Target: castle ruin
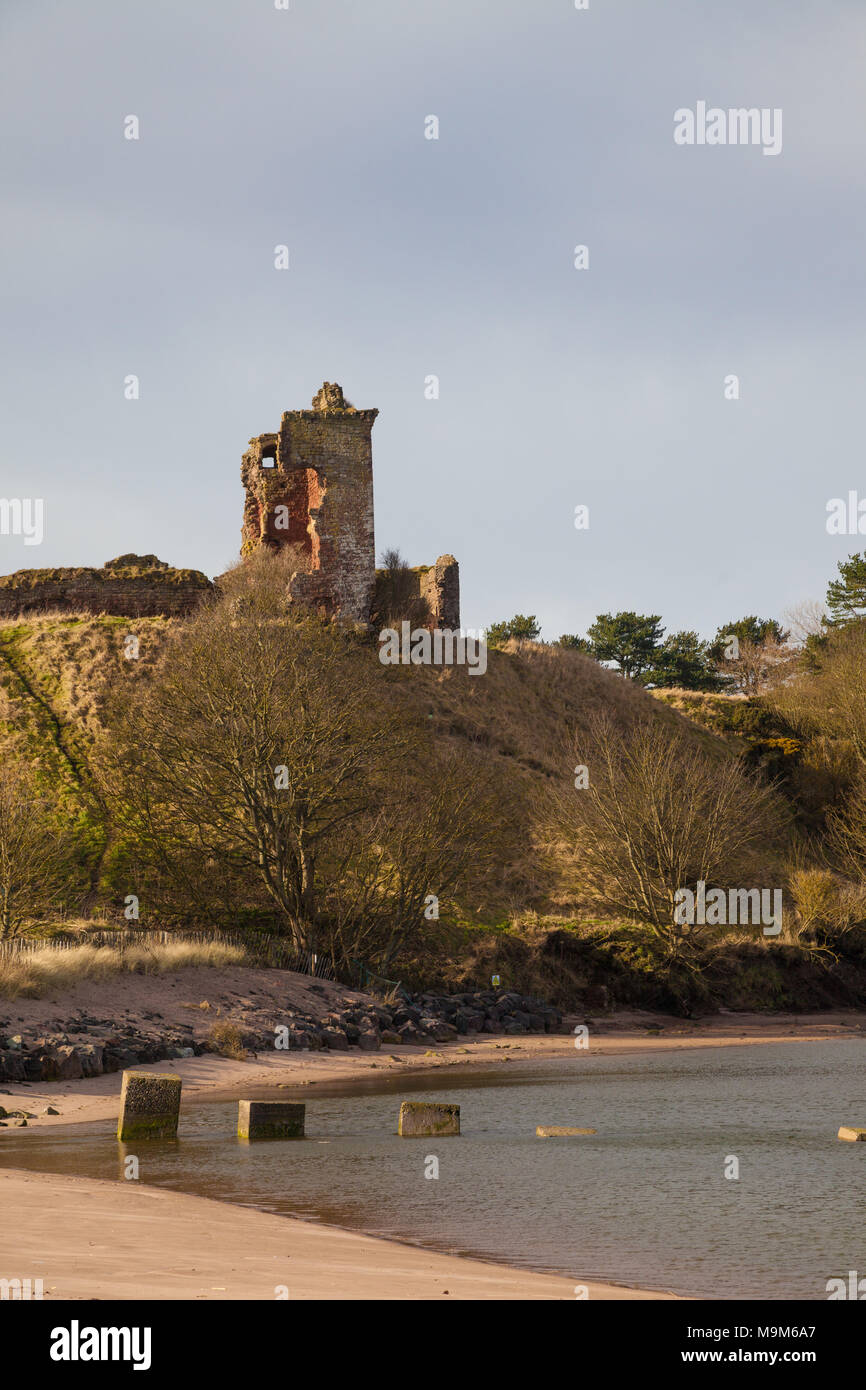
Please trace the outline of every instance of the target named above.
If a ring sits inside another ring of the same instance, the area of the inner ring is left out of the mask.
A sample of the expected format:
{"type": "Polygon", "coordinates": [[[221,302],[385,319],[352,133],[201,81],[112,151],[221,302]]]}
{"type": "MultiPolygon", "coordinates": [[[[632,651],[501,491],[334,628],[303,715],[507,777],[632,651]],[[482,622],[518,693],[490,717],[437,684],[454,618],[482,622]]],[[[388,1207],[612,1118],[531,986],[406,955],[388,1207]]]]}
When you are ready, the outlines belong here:
{"type": "MultiPolygon", "coordinates": [[[[325,382],[313,399],[311,409],[285,411],[277,432],[252,438],[242,460],[241,478],[245,491],[241,555],[248,556],[259,546],[292,552],[288,590],[291,598],[325,616],[368,626],[389,573],[376,570],[375,559],[371,431],[379,410],[358,410],[345,399],[339,384],[325,382]]],[[[127,554],[98,569],[89,567],[23,570],[0,578],[0,619],[44,611],[85,611],[127,616],[182,616],[192,611],[215,586],[202,572],[171,567],[152,555],[127,554]]],[[[399,577],[407,598],[417,600],[422,622],[432,628],[460,628],[459,569],[453,555],[443,555],[432,565],[408,569],[399,577]]]]}
{"type": "MultiPolygon", "coordinates": [[[[285,411],[278,431],[252,438],[242,460],[241,477],[245,491],[242,554],[247,555],[260,545],[276,550],[290,547],[298,563],[288,585],[291,597],[328,615],[363,624],[369,623],[377,584],[375,557],[371,431],[379,410],[359,410],[346,400],[339,384],[325,382],[313,399],[311,409],[285,411]]],[[[425,601],[430,627],[459,628],[459,569],[451,555],[439,557],[435,565],[411,570],[418,597],[425,601]]]]}

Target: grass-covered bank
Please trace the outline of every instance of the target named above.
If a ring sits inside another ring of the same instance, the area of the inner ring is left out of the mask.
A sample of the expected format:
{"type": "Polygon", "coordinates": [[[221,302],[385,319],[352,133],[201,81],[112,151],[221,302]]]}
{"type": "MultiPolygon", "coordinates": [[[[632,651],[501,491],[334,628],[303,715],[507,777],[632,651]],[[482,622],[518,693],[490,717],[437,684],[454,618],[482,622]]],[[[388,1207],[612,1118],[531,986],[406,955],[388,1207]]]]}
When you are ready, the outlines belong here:
{"type": "Polygon", "coordinates": [[[52,933],[53,925],[78,918],[153,931],[227,932],[253,944],[261,933],[285,942],[299,956],[327,957],[344,985],[376,976],[418,989],[489,990],[492,981],[570,1009],[633,1007],[691,1013],[723,1008],[811,1010],[862,1005],[866,920],[866,722],[859,695],[866,638],[859,630],[820,649],[820,666],[791,667],[782,691],[757,697],[667,689],[653,693],[568,646],[515,641],[490,652],[486,671],[380,663],[375,633],[330,623],[287,603],[281,564],[265,554],[222,579],[220,592],[182,621],[43,614],[0,626],[0,939],[52,933]],[[696,898],[698,885],[737,907],[725,916],[678,918],[683,893],[696,898]],[[783,927],[775,940],[763,936],[765,893],[783,927]]]}
{"type": "Polygon", "coordinates": [[[725,1010],[808,1013],[827,1009],[866,1009],[866,931],[847,932],[841,940],[823,936],[810,943],[769,941],[743,931],[706,942],[684,958],[672,959],[654,935],[629,923],[549,924],[534,922],[499,928],[456,928],[438,948],[418,955],[403,972],[403,980],[411,989],[458,991],[488,987],[492,976],[499,975],[502,986],[549,1000],[565,1012],[607,1013],[616,1009],[638,1009],[690,1016],[725,1010]]]}

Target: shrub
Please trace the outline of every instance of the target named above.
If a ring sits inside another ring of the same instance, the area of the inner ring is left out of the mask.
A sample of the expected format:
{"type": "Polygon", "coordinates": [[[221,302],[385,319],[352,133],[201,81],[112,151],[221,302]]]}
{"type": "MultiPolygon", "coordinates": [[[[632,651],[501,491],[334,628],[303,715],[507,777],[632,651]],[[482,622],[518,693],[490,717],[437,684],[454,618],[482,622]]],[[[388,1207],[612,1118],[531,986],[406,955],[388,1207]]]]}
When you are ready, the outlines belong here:
{"type": "Polygon", "coordinates": [[[677,925],[674,919],[677,892],[702,880],[709,886],[726,888],[756,881],[768,848],[781,837],[786,818],[777,792],[747,772],[736,758],[716,760],[696,749],[682,734],[645,722],[626,732],[603,716],[591,725],[588,736],[575,746],[575,761],[588,769],[588,786],[558,791],[549,820],[549,837],[570,850],[573,875],[609,910],[648,924],[674,955],[682,942],[703,930],[699,924],[677,925]]]}
{"type": "Polygon", "coordinates": [[[237,1026],[227,1021],[215,1022],[209,1031],[206,1040],[210,1051],[214,1052],[221,1056],[241,1061],[247,1060],[248,1054],[243,1045],[243,1034],[237,1026]]]}

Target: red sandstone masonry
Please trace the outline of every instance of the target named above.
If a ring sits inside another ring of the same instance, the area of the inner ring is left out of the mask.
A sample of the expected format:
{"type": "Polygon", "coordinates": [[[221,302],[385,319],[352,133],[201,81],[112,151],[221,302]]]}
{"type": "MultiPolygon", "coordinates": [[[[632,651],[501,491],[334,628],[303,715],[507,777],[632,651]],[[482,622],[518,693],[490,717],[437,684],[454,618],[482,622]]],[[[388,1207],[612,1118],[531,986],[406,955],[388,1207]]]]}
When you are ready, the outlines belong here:
{"type": "MultiPolygon", "coordinates": [[[[279,431],[252,438],[242,460],[241,477],[246,492],[241,553],[248,554],[260,544],[275,548],[293,546],[299,565],[289,583],[290,596],[327,614],[368,624],[376,580],[371,431],[379,410],[359,410],[346,401],[339,384],[325,382],[314,398],[311,409],[284,412],[279,431]]],[[[435,566],[417,571],[419,591],[428,601],[432,626],[459,628],[459,571],[454,556],[441,556],[435,566]]]]}
{"type": "Polygon", "coordinates": [[[174,569],[153,556],[124,555],[100,568],[60,568],[52,570],[22,570],[0,579],[0,617],[13,617],[52,610],[69,611],[84,610],[94,613],[133,617],[156,616],[181,616],[191,612],[213,587],[209,579],[199,571],[174,569]]]}
{"type": "Polygon", "coordinates": [[[279,432],[253,438],[242,462],[241,477],[246,491],[242,552],[247,553],[260,544],[278,547],[292,544],[299,552],[299,568],[289,585],[292,596],[328,613],[367,623],[375,580],[375,558],[371,432],[378,410],[357,410],[346,401],[339,385],[325,382],[313,400],[312,409],[284,412],[279,432]]]}

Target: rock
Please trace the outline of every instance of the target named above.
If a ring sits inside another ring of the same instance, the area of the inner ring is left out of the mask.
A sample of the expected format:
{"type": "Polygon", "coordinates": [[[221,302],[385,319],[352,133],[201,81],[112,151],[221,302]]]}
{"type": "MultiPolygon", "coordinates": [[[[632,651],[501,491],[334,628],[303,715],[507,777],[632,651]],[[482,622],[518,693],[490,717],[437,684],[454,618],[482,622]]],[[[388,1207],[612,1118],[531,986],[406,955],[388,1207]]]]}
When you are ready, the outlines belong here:
{"type": "Polygon", "coordinates": [[[80,1061],[82,1074],[85,1078],[102,1075],[104,1068],[104,1048],[99,1044],[88,1043],[76,1046],[75,1051],[80,1061]]]}
{"type": "Polygon", "coordinates": [[[366,1051],[370,1051],[379,1050],[381,1044],[378,1032],[367,1029],[360,1029],[357,1042],[360,1049],[366,1051]]]}
{"type": "Polygon", "coordinates": [[[866,1128],[843,1126],[838,1130],[837,1139],[850,1142],[866,1142],[866,1128]]]}
{"type": "Polygon", "coordinates": [[[83,1077],[82,1059],[77,1048],[70,1045],[62,1045],[56,1049],[56,1080],[68,1080],[79,1079],[83,1077]]]}
{"type": "Polygon", "coordinates": [[[0,1075],[4,1080],[15,1083],[21,1083],[25,1080],[24,1061],[16,1052],[10,1050],[0,1055],[0,1075]]]}
{"type": "Polygon", "coordinates": [[[13,1121],[14,1126],[19,1127],[28,1127],[28,1123],[26,1119],[22,1118],[13,1121]]]}
{"type": "Polygon", "coordinates": [[[462,1010],[458,1010],[455,1014],[452,1021],[458,1032],[464,1034],[475,1034],[482,1030],[485,1015],[462,1010]]]}
{"type": "Polygon", "coordinates": [[[536,1131],[536,1136],[545,1138],[587,1135],[598,1133],[595,1129],[557,1126],[537,1126],[536,1131]]]}
{"type": "Polygon", "coordinates": [[[44,1108],[43,1114],[48,1115],[57,1115],[61,1113],[57,1109],[50,1105],[44,1108]]]}
{"type": "Polygon", "coordinates": [[[412,1005],[404,1004],[394,1011],[393,1020],[398,1029],[407,1022],[411,1022],[416,1025],[420,1023],[422,1017],[422,1013],[420,1009],[412,1005]]]}
{"type": "Polygon", "coordinates": [[[321,1030],[320,1035],[326,1047],[332,1050],[338,1050],[343,1051],[348,1050],[349,1043],[345,1032],[341,1029],[333,1027],[329,1027],[321,1030]]]}
{"type": "Polygon", "coordinates": [[[387,1028],[381,1034],[381,1043],[388,1045],[399,1045],[402,1041],[401,1036],[396,1032],[387,1028]]]}
{"type": "Polygon", "coordinates": [[[458,1033],[457,1028],[447,1022],[441,1021],[433,1028],[433,1036],[435,1041],[440,1042],[447,1042],[456,1040],[458,1033]]]}

